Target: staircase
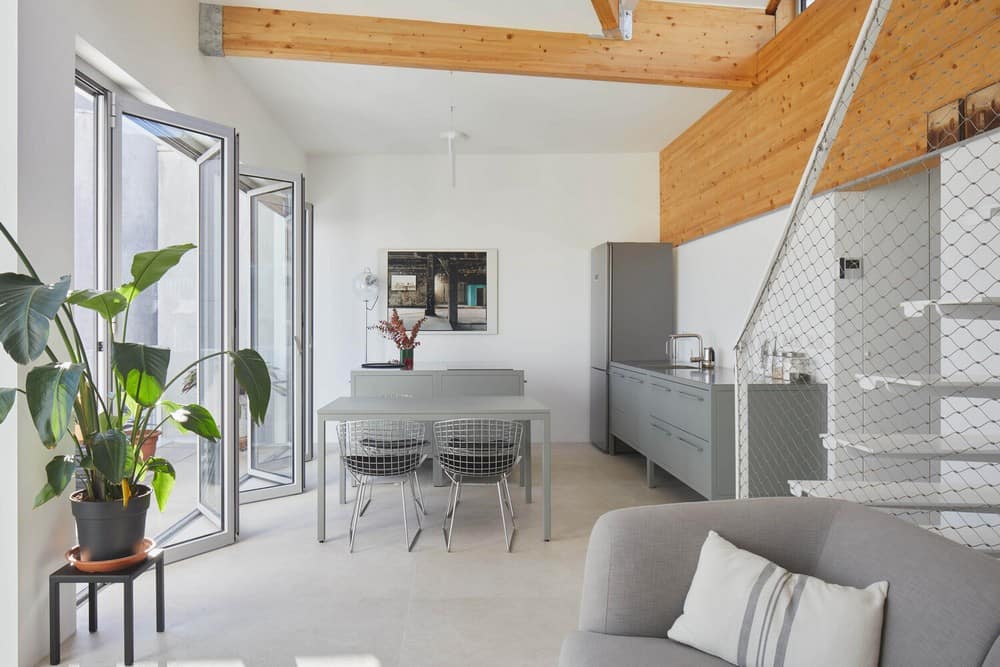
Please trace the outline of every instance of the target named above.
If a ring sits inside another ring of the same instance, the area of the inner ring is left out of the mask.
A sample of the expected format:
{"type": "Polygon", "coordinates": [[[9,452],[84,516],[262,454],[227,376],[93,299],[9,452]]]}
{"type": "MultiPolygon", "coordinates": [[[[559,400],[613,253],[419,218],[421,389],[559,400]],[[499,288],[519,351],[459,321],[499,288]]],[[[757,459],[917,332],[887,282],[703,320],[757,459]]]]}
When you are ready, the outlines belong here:
{"type": "MultiPolygon", "coordinates": [[[[997,362],[996,336],[1000,336],[1000,298],[976,293],[966,300],[951,297],[998,282],[990,271],[1000,266],[1000,208],[994,208],[974,222],[967,211],[952,221],[942,220],[939,290],[949,293],[949,298],[903,301],[900,305],[903,318],[926,320],[930,353],[939,355],[929,367],[949,370],[948,376],[925,373],[854,373],[855,393],[861,393],[860,405],[879,405],[879,401],[924,401],[937,407],[937,417],[928,424],[942,428],[962,427],[955,433],[888,432],[882,433],[851,430],[822,434],[823,444],[828,453],[830,480],[788,480],[789,491],[793,496],[836,498],[867,505],[912,522],[960,544],[1000,557],[1000,371],[997,362]],[[976,244],[961,241],[962,234],[975,234],[976,244]],[[958,229],[949,239],[946,225],[951,221],[958,229]],[[974,255],[948,251],[954,248],[968,248],[974,255]],[[939,406],[952,402],[947,410],[939,406]]],[[[881,423],[883,427],[892,422],[892,414],[881,423]]]]}

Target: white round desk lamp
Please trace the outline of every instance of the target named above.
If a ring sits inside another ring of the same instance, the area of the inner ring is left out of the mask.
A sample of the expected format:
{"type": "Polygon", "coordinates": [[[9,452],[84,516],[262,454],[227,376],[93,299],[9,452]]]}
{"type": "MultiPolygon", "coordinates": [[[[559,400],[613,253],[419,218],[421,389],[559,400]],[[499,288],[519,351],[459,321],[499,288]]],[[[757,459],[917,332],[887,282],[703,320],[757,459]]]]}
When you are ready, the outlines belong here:
{"type": "Polygon", "coordinates": [[[376,306],[379,294],[378,277],[368,266],[363,271],[356,276],[353,282],[353,290],[358,299],[364,301],[365,315],[365,331],[364,335],[365,345],[365,352],[364,363],[368,363],[368,328],[369,314],[376,306]]]}

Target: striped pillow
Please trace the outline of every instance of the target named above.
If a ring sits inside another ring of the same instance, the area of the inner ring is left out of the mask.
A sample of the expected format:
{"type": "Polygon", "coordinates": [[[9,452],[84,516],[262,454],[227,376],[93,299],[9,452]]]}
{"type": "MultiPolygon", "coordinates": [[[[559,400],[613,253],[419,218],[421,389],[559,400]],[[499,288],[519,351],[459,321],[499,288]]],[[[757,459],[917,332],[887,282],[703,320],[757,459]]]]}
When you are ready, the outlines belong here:
{"type": "Polygon", "coordinates": [[[830,584],[814,577],[791,573],[762,557],[734,546],[711,530],[701,550],[698,565],[684,604],[683,613],[666,634],[670,639],[688,645],[742,667],[840,667],[846,665],[857,667],[878,667],[884,606],[888,585],[884,580],[861,589],[830,584]]]}

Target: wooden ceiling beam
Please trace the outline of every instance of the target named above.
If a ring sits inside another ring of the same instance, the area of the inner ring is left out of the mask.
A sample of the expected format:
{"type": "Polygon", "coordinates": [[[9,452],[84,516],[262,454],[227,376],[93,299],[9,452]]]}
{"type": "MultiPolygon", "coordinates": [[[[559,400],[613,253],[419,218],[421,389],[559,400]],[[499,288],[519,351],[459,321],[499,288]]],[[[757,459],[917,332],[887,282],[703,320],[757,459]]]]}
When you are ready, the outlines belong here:
{"type": "Polygon", "coordinates": [[[774,36],[774,21],[758,10],[642,0],[635,11],[632,41],[614,40],[577,34],[234,6],[202,8],[202,50],[213,55],[258,57],[599,80],[730,89],[752,88],[756,79],[756,51],[774,36]]]}
{"type": "Polygon", "coordinates": [[[603,30],[606,35],[619,29],[619,11],[620,9],[618,0],[591,0],[594,9],[597,15],[603,30]]]}

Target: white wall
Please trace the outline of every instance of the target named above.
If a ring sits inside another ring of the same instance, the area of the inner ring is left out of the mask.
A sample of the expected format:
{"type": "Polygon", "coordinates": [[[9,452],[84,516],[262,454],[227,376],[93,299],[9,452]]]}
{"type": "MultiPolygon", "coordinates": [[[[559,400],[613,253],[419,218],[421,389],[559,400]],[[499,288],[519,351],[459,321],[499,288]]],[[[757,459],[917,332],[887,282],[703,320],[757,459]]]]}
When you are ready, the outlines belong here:
{"type": "MultiPolygon", "coordinates": [[[[9,196],[0,198],[0,217],[12,222],[15,203],[18,238],[44,278],[54,279],[72,267],[73,183],[73,83],[77,38],[81,38],[114,61],[150,91],[177,110],[236,126],[240,131],[244,159],[286,169],[303,169],[305,154],[288,140],[285,130],[271,120],[225,61],[202,57],[197,49],[197,0],[80,0],[70,3],[59,0],[22,0],[2,4],[0,30],[18,32],[0,41],[0,81],[6,84],[0,105],[0,185],[9,196]],[[16,94],[11,74],[17,68],[16,94]],[[10,146],[16,128],[16,151],[10,146]]],[[[0,576],[5,577],[17,566],[17,581],[0,579],[0,665],[34,665],[47,654],[47,574],[60,564],[64,550],[73,543],[73,523],[66,497],[32,511],[33,498],[44,481],[44,464],[54,455],[41,446],[22,405],[18,419],[0,428],[0,436],[17,430],[16,468],[0,467],[0,535],[9,536],[15,528],[10,525],[16,512],[17,545],[0,539],[0,576]]],[[[10,254],[0,249],[0,262],[6,270],[10,254]]],[[[13,376],[9,368],[0,363],[0,376],[13,376]]],[[[63,597],[73,598],[68,586],[63,597]]],[[[64,624],[64,630],[72,630],[72,622],[64,624]]],[[[13,380],[0,378],[4,386],[13,380]]]]}
{"type": "MultiPolygon", "coordinates": [[[[17,129],[18,7],[14,2],[0,3],[0,90],[3,94],[0,98],[0,193],[0,219],[13,233],[17,234],[17,197],[13,196],[18,187],[17,167],[18,153],[17,129]]],[[[7,445],[4,457],[4,464],[0,466],[0,537],[0,605],[0,664],[12,665],[17,663],[18,629],[18,542],[9,538],[17,535],[18,527],[19,447],[7,445]]],[[[0,358],[0,386],[11,386],[17,382],[16,366],[3,354],[0,358]]],[[[0,442],[17,443],[17,415],[12,413],[0,428],[0,442]]],[[[10,271],[16,269],[13,253],[0,245],[0,271],[10,271]]]]}
{"type": "Polygon", "coordinates": [[[681,245],[675,251],[677,281],[676,308],[677,331],[702,333],[705,345],[715,347],[718,365],[733,369],[736,361],[734,349],[755,298],[777,248],[787,220],[788,207],[765,214],[729,228],[681,245]]]}
{"type": "MultiPolygon", "coordinates": [[[[589,250],[602,241],[658,241],[658,158],[652,154],[458,156],[458,188],[451,189],[447,155],[323,157],[309,159],[309,197],[315,204],[316,226],[316,405],[349,393],[349,372],[363,360],[363,306],[351,293],[352,278],[366,266],[379,268],[379,248],[498,248],[498,335],[422,334],[415,358],[419,361],[478,361],[504,364],[526,370],[526,393],[552,406],[554,441],[589,442],[589,250]]],[[[370,341],[371,358],[380,360],[394,356],[394,349],[372,334],[370,341]]],[[[382,303],[374,314],[385,317],[382,303]]]]}

